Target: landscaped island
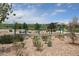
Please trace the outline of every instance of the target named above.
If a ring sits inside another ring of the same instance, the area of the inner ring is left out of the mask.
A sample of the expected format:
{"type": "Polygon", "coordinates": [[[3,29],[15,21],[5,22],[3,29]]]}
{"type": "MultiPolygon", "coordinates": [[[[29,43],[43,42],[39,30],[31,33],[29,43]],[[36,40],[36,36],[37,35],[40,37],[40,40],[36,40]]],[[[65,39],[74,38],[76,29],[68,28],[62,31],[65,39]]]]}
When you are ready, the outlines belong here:
{"type": "Polygon", "coordinates": [[[44,4],[14,4],[4,3],[0,3],[0,56],[79,56],[79,20],[78,15],[79,17],[78,8],[78,4],[64,4],[65,5],[59,4],[46,4],[48,3],[44,4]],[[71,21],[66,18],[68,18],[72,17],[71,21]],[[70,8],[73,6],[71,5],[74,5],[74,8],[70,8]],[[66,21],[68,22],[66,23],[65,21],[66,21]],[[67,19],[67,20],[63,20],[66,19],[67,19]],[[66,9],[68,10],[65,10],[66,9]],[[59,20],[56,20],[57,19],[59,20]]]}

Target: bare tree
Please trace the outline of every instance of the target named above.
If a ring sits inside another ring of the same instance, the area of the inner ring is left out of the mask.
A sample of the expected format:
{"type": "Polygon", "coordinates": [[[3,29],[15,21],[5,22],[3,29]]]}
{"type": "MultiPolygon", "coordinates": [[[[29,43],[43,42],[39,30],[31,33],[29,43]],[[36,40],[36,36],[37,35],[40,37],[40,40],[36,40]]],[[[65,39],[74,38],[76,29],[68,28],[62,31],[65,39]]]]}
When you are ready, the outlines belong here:
{"type": "Polygon", "coordinates": [[[70,37],[72,41],[72,43],[75,43],[75,41],[77,38],[76,34],[75,33],[75,29],[79,26],[78,23],[78,18],[77,17],[73,17],[73,20],[69,23],[69,27],[70,37]]]}

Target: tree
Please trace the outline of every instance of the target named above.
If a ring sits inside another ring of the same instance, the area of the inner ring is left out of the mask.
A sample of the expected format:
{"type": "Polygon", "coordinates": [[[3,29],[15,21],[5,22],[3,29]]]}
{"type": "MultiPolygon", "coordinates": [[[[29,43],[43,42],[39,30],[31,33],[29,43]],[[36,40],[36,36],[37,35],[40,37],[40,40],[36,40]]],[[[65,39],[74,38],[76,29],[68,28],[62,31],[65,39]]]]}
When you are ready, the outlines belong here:
{"type": "Polygon", "coordinates": [[[74,18],[73,16],[73,19],[71,23],[72,23],[73,29],[79,28],[78,19],[79,18],[75,16],[74,18]]]}
{"type": "Polygon", "coordinates": [[[69,28],[68,29],[70,33],[70,37],[72,40],[73,45],[74,44],[76,39],[77,39],[75,33],[74,29],[75,30],[78,26],[79,28],[78,22],[78,18],[77,17],[73,17],[72,21],[69,23],[69,28]]]}
{"type": "Polygon", "coordinates": [[[35,25],[35,31],[36,29],[39,34],[40,34],[40,29],[41,25],[37,23],[35,25]]]}
{"type": "Polygon", "coordinates": [[[14,39],[16,36],[16,29],[18,24],[17,21],[14,25],[14,39]]]}
{"type": "Polygon", "coordinates": [[[65,29],[67,28],[67,25],[63,23],[59,25],[60,34],[61,32],[63,34],[65,29]]]}
{"type": "Polygon", "coordinates": [[[25,23],[23,23],[23,28],[25,31],[25,36],[27,32],[26,30],[28,30],[28,25],[25,23]]]}
{"type": "Polygon", "coordinates": [[[15,22],[14,25],[17,23],[17,25],[16,29],[22,29],[22,24],[15,22]]]}
{"type": "Polygon", "coordinates": [[[75,18],[74,16],[72,20],[69,24],[69,30],[72,30],[74,33],[75,31],[74,30],[76,30],[76,28],[79,28],[78,19],[79,18],[75,16],[75,18]]]}
{"type": "Polygon", "coordinates": [[[12,4],[4,3],[0,3],[0,23],[3,23],[1,22],[6,20],[4,19],[8,19],[8,15],[12,12],[11,7],[12,9],[12,4]]]}
{"type": "Polygon", "coordinates": [[[14,36],[16,36],[16,24],[18,23],[15,23],[14,26],[14,36]]]}
{"type": "MultiPolygon", "coordinates": [[[[10,13],[14,12],[12,10],[12,4],[6,3],[0,3],[0,23],[3,23],[1,22],[6,21],[4,20],[9,18],[7,17],[11,14],[10,13]]],[[[16,14],[13,14],[14,17],[16,14]]]]}
{"type": "Polygon", "coordinates": [[[56,28],[57,24],[56,26],[57,23],[51,23],[49,24],[48,24],[47,28],[51,33],[51,35],[53,30],[55,33],[57,26],[56,28]]]}

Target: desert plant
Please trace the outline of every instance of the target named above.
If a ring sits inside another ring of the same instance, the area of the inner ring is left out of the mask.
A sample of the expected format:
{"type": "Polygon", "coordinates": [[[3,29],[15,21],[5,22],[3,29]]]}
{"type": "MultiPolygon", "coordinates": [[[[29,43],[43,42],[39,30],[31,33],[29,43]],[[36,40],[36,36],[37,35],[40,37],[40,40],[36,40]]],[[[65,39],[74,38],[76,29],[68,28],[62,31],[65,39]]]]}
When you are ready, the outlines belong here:
{"type": "Polygon", "coordinates": [[[38,36],[34,36],[33,40],[34,46],[37,46],[36,42],[39,40],[38,36]]]}
{"type": "Polygon", "coordinates": [[[37,50],[40,51],[43,49],[41,48],[42,46],[40,39],[38,36],[35,36],[33,40],[33,43],[36,48],[37,46],[37,50]]]}
{"type": "Polygon", "coordinates": [[[48,47],[51,47],[52,46],[52,42],[49,40],[47,44],[48,47]]]}
{"type": "Polygon", "coordinates": [[[38,40],[37,39],[36,44],[37,50],[41,50],[42,45],[40,41],[38,40]]]}

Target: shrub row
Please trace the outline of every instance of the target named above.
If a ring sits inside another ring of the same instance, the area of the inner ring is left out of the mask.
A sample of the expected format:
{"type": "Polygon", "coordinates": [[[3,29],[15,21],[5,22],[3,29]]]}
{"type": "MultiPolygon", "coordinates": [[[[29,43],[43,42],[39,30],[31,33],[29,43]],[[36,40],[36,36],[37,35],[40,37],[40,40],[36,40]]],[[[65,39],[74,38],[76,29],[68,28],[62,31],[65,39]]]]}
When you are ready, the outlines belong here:
{"type": "Polygon", "coordinates": [[[24,39],[22,36],[17,34],[15,38],[14,39],[14,35],[6,35],[0,36],[0,44],[9,44],[10,43],[23,41],[24,39]]]}

